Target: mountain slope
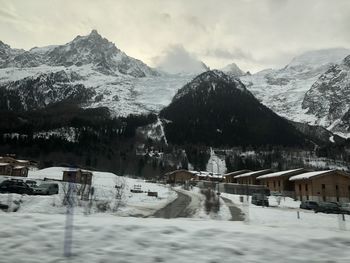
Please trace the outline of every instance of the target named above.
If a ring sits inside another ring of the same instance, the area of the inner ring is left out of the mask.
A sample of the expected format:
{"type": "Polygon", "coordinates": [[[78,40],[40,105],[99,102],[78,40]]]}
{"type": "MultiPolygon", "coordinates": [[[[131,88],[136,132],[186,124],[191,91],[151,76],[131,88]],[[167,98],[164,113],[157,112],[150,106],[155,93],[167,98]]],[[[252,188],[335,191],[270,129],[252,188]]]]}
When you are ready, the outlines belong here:
{"type": "Polygon", "coordinates": [[[303,109],[307,109],[307,113],[311,114],[317,117],[320,124],[326,127],[332,127],[329,129],[344,133],[348,132],[348,127],[344,129],[340,129],[342,124],[340,121],[345,115],[350,110],[350,54],[339,64],[331,67],[323,74],[319,78],[306,93],[302,105],[303,109]]]}
{"type": "Polygon", "coordinates": [[[34,77],[28,77],[18,81],[12,82],[6,85],[0,85],[0,110],[19,112],[45,108],[47,106],[54,103],[69,101],[79,104],[88,101],[95,93],[94,89],[89,89],[81,84],[75,84],[74,81],[80,78],[76,73],[72,72],[59,71],[59,72],[38,75],[34,77]]]}
{"type": "Polygon", "coordinates": [[[64,45],[44,47],[42,48],[34,48],[28,51],[11,49],[8,45],[0,44],[0,68],[15,67],[21,68],[26,67],[36,67],[45,64],[51,66],[61,66],[68,67],[73,65],[77,66],[90,65],[95,69],[104,74],[120,74],[129,75],[135,77],[157,76],[160,74],[149,67],[141,61],[128,56],[120,50],[111,42],[101,36],[96,30],[92,30],[90,34],[86,36],[78,36],[70,42],[64,45]]]}
{"type": "Polygon", "coordinates": [[[160,116],[165,119],[165,130],[168,141],[179,144],[190,143],[203,144],[216,146],[253,145],[304,145],[305,141],[302,134],[298,131],[284,119],[280,117],[259,102],[245,87],[240,81],[227,75],[220,71],[215,70],[206,72],[198,76],[178,91],[170,105],[160,112],[160,116]]]}
{"type": "MultiPolygon", "coordinates": [[[[43,103],[29,103],[23,91],[14,91],[18,88],[25,87],[31,82],[35,82],[35,88],[39,93],[41,84],[43,92],[40,96],[44,96],[47,84],[36,80],[38,76],[66,72],[67,76],[73,74],[80,77],[71,79],[69,85],[79,85],[94,91],[94,94],[84,101],[84,107],[92,108],[101,107],[108,107],[114,116],[125,116],[129,114],[138,114],[158,111],[169,103],[176,91],[191,79],[192,75],[175,75],[161,74],[141,61],[128,56],[113,44],[93,30],[88,36],[78,36],[73,40],[64,45],[55,45],[44,47],[35,47],[27,51],[12,48],[0,41],[0,86],[4,97],[0,99],[0,109],[23,109],[42,108],[43,103]],[[4,92],[11,86],[11,97],[9,91],[4,92]],[[12,105],[6,105],[10,99],[12,105]]],[[[61,84],[59,79],[56,85],[50,83],[52,91],[56,89],[58,94],[64,91],[59,88],[61,84]]],[[[60,96],[53,100],[49,97],[51,93],[48,93],[47,101],[59,102],[60,96]]]]}
{"type": "Polygon", "coordinates": [[[220,70],[222,71],[226,74],[231,76],[234,77],[239,77],[245,75],[245,71],[244,73],[235,63],[230,63],[232,64],[229,64],[220,70]]]}
{"type": "Polygon", "coordinates": [[[272,69],[263,71],[255,74],[242,76],[240,79],[246,86],[262,103],[270,108],[280,115],[294,121],[307,123],[312,125],[321,124],[319,118],[307,110],[302,104],[306,93],[318,79],[325,72],[331,67],[341,62],[346,56],[350,54],[350,49],[337,48],[335,49],[329,49],[307,52],[294,58],[288,65],[281,69],[276,70],[272,69]]]}

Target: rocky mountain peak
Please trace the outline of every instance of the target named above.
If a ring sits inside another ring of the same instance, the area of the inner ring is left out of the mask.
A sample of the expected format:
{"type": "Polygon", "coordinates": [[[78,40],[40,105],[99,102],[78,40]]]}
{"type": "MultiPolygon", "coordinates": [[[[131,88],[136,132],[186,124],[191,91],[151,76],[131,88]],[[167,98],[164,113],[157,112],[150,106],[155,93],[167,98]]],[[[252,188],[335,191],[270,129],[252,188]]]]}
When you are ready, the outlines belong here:
{"type": "Polygon", "coordinates": [[[227,74],[228,74],[235,77],[243,76],[245,73],[236,65],[238,64],[232,63],[230,64],[229,64],[223,68],[221,70],[227,74]]]}
{"type": "Polygon", "coordinates": [[[245,92],[250,93],[241,82],[237,79],[219,70],[211,70],[203,73],[194,78],[192,81],[179,90],[177,94],[175,95],[174,100],[178,99],[189,93],[193,92],[208,93],[214,92],[218,89],[237,89],[245,92]]]}

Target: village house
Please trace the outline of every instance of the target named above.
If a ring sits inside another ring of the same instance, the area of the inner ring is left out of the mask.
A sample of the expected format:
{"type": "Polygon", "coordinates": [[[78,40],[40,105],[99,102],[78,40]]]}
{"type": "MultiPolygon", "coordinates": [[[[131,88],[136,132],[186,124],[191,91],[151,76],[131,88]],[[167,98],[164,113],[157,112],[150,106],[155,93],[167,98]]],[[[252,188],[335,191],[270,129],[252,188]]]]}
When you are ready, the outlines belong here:
{"type": "Polygon", "coordinates": [[[176,171],[169,172],[165,174],[166,179],[167,183],[172,183],[170,184],[177,183],[184,183],[187,181],[194,180],[198,179],[197,178],[196,174],[190,171],[186,170],[174,170],[176,171]]]}
{"type": "Polygon", "coordinates": [[[197,171],[199,172],[194,172],[196,175],[196,179],[200,181],[204,181],[219,182],[223,182],[224,180],[224,176],[222,174],[218,173],[213,173],[205,171],[197,171]]]}
{"type": "Polygon", "coordinates": [[[234,179],[238,181],[236,182],[239,184],[249,184],[254,185],[258,184],[257,180],[255,179],[259,176],[267,174],[272,172],[272,170],[270,169],[266,169],[264,170],[254,171],[234,176],[234,179]]]}
{"type": "Polygon", "coordinates": [[[317,171],[304,173],[297,175],[293,176],[288,180],[294,182],[296,198],[301,201],[310,200],[319,202],[323,201],[346,202],[350,202],[350,174],[342,171],[336,170],[326,170],[324,171],[317,171]]]}
{"type": "Polygon", "coordinates": [[[2,156],[4,157],[0,157],[0,175],[13,176],[27,177],[29,168],[30,162],[26,160],[18,160],[12,157],[8,156],[2,156]]]}
{"type": "Polygon", "coordinates": [[[236,179],[234,178],[235,176],[249,172],[251,171],[249,170],[238,170],[240,171],[236,171],[228,173],[223,175],[225,179],[225,182],[228,183],[236,183],[236,179]]]}
{"type": "Polygon", "coordinates": [[[93,176],[92,172],[75,168],[70,168],[64,171],[63,172],[63,181],[68,182],[74,183],[91,185],[92,183],[92,176],[93,176]]]}
{"type": "Polygon", "coordinates": [[[282,171],[271,173],[259,176],[256,179],[261,182],[260,183],[261,185],[265,185],[271,192],[277,192],[282,193],[288,196],[294,197],[294,183],[290,181],[289,180],[290,177],[306,172],[307,171],[303,168],[298,168],[300,169],[297,169],[282,171]]]}

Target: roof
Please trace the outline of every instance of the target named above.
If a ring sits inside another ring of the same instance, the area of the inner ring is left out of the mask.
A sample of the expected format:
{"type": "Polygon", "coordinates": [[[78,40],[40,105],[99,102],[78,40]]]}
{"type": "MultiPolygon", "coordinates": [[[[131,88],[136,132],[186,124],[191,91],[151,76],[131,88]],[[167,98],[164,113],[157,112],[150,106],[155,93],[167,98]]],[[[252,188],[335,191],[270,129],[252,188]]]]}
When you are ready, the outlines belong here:
{"type": "Polygon", "coordinates": [[[9,163],[0,163],[0,166],[5,166],[9,165],[9,163]]]}
{"type": "Polygon", "coordinates": [[[254,171],[242,174],[235,176],[233,177],[236,178],[240,178],[252,176],[258,176],[259,174],[268,173],[272,171],[270,169],[266,169],[264,170],[254,171]]]}
{"type": "Polygon", "coordinates": [[[321,171],[316,171],[304,173],[297,175],[293,176],[288,180],[293,181],[298,180],[309,179],[313,177],[327,174],[331,172],[338,171],[336,170],[325,170],[321,171]]]}
{"type": "Polygon", "coordinates": [[[185,172],[193,174],[196,172],[187,170],[183,169],[179,169],[181,170],[177,170],[171,171],[165,174],[166,176],[174,174],[180,172],[185,172]]]}
{"type": "Polygon", "coordinates": [[[276,172],[263,175],[257,177],[257,179],[262,179],[276,177],[287,176],[296,172],[303,172],[304,170],[304,168],[297,168],[299,169],[295,169],[289,170],[276,172]]]}
{"type": "Polygon", "coordinates": [[[226,176],[224,177],[229,176],[239,175],[245,173],[250,172],[250,170],[240,170],[236,171],[224,174],[223,176],[226,176]]]}
{"type": "Polygon", "coordinates": [[[213,174],[212,172],[202,171],[194,171],[192,172],[198,176],[208,177],[217,178],[222,178],[223,176],[222,174],[216,173],[213,174]]]}
{"type": "Polygon", "coordinates": [[[29,163],[29,161],[27,160],[16,160],[17,162],[24,163],[29,163]]]}
{"type": "Polygon", "coordinates": [[[13,169],[19,169],[28,168],[26,166],[14,166],[13,169]]]}

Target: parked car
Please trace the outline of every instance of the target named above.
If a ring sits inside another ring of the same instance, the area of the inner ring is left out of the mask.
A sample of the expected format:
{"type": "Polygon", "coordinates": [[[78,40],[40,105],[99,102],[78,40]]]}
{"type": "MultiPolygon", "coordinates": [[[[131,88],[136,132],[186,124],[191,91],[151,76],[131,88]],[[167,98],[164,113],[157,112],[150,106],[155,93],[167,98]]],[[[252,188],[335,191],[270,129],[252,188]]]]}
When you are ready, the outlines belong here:
{"type": "Polygon", "coordinates": [[[58,194],[59,190],[59,187],[57,183],[44,183],[34,188],[34,194],[37,195],[47,195],[58,194]]]}
{"type": "Polygon", "coordinates": [[[343,212],[341,213],[348,214],[350,215],[350,203],[342,203],[340,207],[340,210],[343,212]]]}
{"type": "Polygon", "coordinates": [[[37,187],[37,182],[33,180],[26,180],[25,183],[32,188],[37,187]]]}
{"type": "Polygon", "coordinates": [[[259,206],[267,206],[267,207],[269,206],[269,202],[267,196],[263,194],[256,193],[252,195],[251,203],[259,206]]]}
{"type": "Polygon", "coordinates": [[[303,201],[302,203],[301,201],[300,207],[301,209],[314,210],[320,205],[317,202],[313,201],[303,201]]]}
{"type": "Polygon", "coordinates": [[[322,202],[320,203],[319,203],[318,207],[317,207],[314,209],[315,213],[321,212],[324,213],[340,214],[342,212],[340,208],[337,204],[329,202],[322,202]]]}
{"type": "Polygon", "coordinates": [[[33,193],[33,189],[31,188],[25,183],[21,180],[6,180],[0,183],[0,193],[11,193],[24,194],[28,194],[28,195],[33,193]]]}

